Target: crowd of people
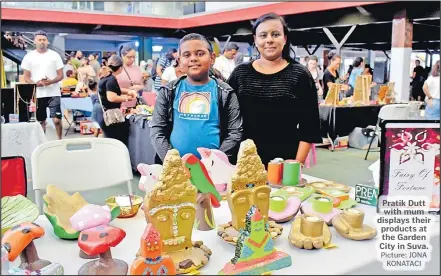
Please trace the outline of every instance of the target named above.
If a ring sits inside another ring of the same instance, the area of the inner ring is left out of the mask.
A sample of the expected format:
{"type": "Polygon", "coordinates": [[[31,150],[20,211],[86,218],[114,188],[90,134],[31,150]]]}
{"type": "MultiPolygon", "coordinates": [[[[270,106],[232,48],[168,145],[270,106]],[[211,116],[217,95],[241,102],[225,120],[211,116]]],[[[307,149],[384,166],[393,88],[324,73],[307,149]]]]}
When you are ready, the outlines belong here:
{"type": "MultiPolygon", "coordinates": [[[[332,83],[341,83],[346,96],[351,96],[357,76],[374,73],[361,57],[355,59],[353,65],[345,75],[340,77],[338,71],[342,58],[333,50],[327,57],[330,61],[323,73],[316,56],[308,56],[305,66],[294,60],[290,42],[290,34],[283,17],[271,12],[258,18],[253,25],[254,46],[260,55],[249,62],[243,62],[239,47],[234,43],[227,44],[218,58],[214,52],[212,45],[203,35],[192,33],[185,36],[180,40],[178,49],[172,48],[156,62],[151,61],[141,61],[139,67],[135,64],[136,50],[129,46],[122,47],[119,55],[112,55],[99,64],[94,53],[85,58],[79,50],[63,64],[60,57],[47,48],[47,35],[43,32],[36,32],[35,39],[37,49],[26,56],[22,64],[26,82],[37,84],[38,109],[36,118],[44,125],[47,116],[39,109],[49,107],[58,128],[60,117],[60,80],[63,86],[75,86],[76,91],[86,89],[91,95],[93,103],[93,118],[103,131],[105,137],[117,139],[128,145],[128,123],[121,114],[121,109],[134,107],[141,91],[156,91],[157,98],[150,126],[151,141],[157,155],[156,162],[161,163],[169,149],[176,148],[181,154],[192,153],[199,157],[198,146],[224,151],[234,165],[240,141],[251,138],[256,144],[264,164],[275,158],[294,159],[304,163],[312,143],[321,143],[318,102],[325,98],[332,83]],[[48,63],[42,67],[38,63],[48,63]]],[[[439,63],[424,85],[423,91],[434,108],[437,104],[439,118],[439,63]]]]}

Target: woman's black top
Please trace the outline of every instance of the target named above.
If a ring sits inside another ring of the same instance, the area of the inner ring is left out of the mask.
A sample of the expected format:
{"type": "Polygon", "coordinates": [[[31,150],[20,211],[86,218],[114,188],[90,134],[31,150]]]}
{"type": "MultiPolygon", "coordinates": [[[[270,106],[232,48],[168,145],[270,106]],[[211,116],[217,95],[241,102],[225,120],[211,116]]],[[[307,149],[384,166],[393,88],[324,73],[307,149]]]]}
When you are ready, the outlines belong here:
{"type": "Polygon", "coordinates": [[[336,75],[334,77],[328,69],[326,69],[323,75],[324,90],[323,91],[323,99],[325,99],[327,94],[329,90],[328,84],[326,83],[330,82],[335,83],[338,78],[339,80],[339,75],[338,71],[336,71],[336,75]]]}
{"type": "Polygon", "coordinates": [[[243,118],[244,138],[254,140],[260,157],[265,166],[274,158],[295,159],[300,141],[311,143],[321,143],[320,126],[317,97],[317,92],[314,81],[307,68],[300,64],[290,64],[279,72],[272,74],[263,74],[255,70],[251,63],[245,63],[236,67],[229,79],[229,84],[237,93],[243,118]]]}
{"type": "Polygon", "coordinates": [[[107,91],[110,91],[115,93],[119,96],[122,94],[116,78],[113,74],[109,74],[111,75],[104,77],[100,79],[99,84],[99,93],[104,109],[113,109],[117,108],[119,109],[121,105],[121,103],[113,103],[108,101],[107,96],[107,91]]]}

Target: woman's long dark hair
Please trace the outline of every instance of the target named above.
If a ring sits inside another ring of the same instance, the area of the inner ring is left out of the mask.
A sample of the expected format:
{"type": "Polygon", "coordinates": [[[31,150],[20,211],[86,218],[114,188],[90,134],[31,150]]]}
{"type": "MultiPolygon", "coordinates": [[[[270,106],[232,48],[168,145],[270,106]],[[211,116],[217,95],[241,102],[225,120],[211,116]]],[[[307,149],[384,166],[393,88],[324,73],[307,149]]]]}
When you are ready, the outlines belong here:
{"type": "Polygon", "coordinates": [[[295,53],[291,48],[291,43],[289,29],[284,18],[281,16],[277,14],[273,13],[269,13],[261,16],[254,22],[252,30],[253,35],[255,36],[257,27],[262,23],[269,20],[279,20],[283,26],[284,34],[286,37],[286,43],[282,51],[282,58],[286,60],[291,63],[295,63],[295,53]],[[290,56],[292,51],[294,58],[290,56]]]}
{"type": "Polygon", "coordinates": [[[173,54],[178,52],[176,48],[172,48],[168,49],[168,50],[165,56],[168,60],[174,60],[175,58],[174,59],[173,54]]]}
{"type": "Polygon", "coordinates": [[[358,68],[361,64],[363,62],[363,58],[362,57],[359,57],[355,58],[355,59],[353,63],[353,67],[355,68],[358,68]]]}

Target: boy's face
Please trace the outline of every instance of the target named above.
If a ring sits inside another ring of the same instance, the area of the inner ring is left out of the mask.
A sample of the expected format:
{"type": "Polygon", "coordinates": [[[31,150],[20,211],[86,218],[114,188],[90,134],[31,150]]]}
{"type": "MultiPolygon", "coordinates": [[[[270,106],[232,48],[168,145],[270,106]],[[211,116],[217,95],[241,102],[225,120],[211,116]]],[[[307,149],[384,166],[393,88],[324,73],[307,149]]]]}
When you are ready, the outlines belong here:
{"type": "Polygon", "coordinates": [[[201,81],[207,79],[209,70],[214,63],[215,58],[214,53],[209,53],[207,42],[199,40],[189,40],[191,41],[186,41],[180,45],[180,51],[179,62],[182,69],[186,72],[187,76],[196,81],[201,81]]]}

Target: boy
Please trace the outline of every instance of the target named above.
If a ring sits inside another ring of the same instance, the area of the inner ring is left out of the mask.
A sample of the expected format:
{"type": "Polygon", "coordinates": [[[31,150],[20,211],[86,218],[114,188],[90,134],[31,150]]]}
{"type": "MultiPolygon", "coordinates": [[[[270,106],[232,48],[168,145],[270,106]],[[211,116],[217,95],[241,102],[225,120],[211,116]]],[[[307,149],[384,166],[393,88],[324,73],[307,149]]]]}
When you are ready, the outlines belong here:
{"type": "Polygon", "coordinates": [[[179,60],[187,74],[161,88],[158,93],[152,120],[150,125],[151,129],[151,142],[157,153],[156,161],[161,164],[168,150],[173,148],[178,149],[182,157],[186,153],[191,153],[200,158],[197,148],[202,147],[222,150],[229,158],[231,163],[235,163],[237,152],[242,136],[242,123],[237,96],[229,85],[220,80],[209,77],[209,71],[214,63],[215,57],[212,46],[206,38],[199,34],[192,33],[185,36],[180,40],[179,60]]]}

